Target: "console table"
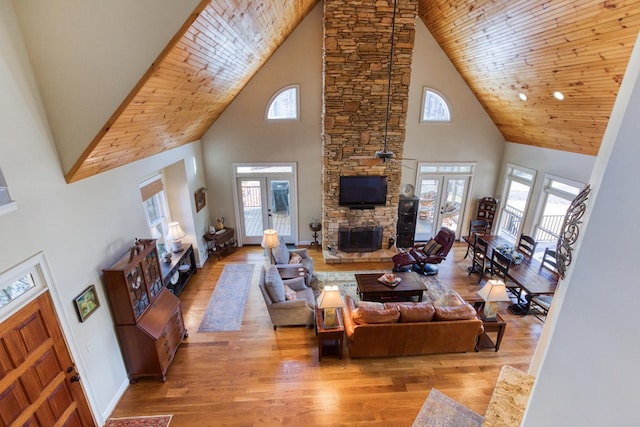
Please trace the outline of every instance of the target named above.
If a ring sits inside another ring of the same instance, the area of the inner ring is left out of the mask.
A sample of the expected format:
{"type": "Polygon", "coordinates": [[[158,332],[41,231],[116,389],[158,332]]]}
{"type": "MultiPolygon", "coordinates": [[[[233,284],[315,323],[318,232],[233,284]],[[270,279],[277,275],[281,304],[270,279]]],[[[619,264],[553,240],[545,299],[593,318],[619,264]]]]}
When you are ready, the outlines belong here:
{"type": "Polygon", "coordinates": [[[215,233],[204,233],[203,237],[207,243],[208,251],[208,255],[215,255],[220,261],[222,254],[230,253],[234,251],[236,247],[236,241],[234,235],[234,229],[226,226],[224,229],[215,233]]]}
{"type": "Polygon", "coordinates": [[[193,247],[191,243],[187,245],[184,245],[184,250],[180,252],[174,252],[169,262],[160,262],[161,271],[164,285],[175,295],[178,296],[182,291],[191,277],[196,271],[196,265],[193,247]]]}

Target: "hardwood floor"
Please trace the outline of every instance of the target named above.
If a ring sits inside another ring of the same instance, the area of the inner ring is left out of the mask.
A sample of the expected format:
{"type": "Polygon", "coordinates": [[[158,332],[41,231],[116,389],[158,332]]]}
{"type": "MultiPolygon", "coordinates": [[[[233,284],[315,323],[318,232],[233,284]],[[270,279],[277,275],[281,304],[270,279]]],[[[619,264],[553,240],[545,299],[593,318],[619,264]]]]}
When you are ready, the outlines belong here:
{"type": "MultiPolygon", "coordinates": [[[[267,262],[261,247],[244,247],[219,261],[211,259],[194,276],[181,295],[186,326],[191,334],[178,351],[164,384],[154,380],[143,380],[129,387],[113,413],[113,417],[164,414],[174,414],[171,426],[278,425],[410,426],[431,389],[435,388],[481,415],[485,412],[501,367],[506,364],[526,372],[528,368],[542,328],[542,323],[533,316],[514,316],[507,311],[508,302],[498,310],[508,324],[499,352],[485,351],[475,353],[366,359],[326,358],[318,362],[315,331],[302,327],[281,328],[274,331],[258,287],[251,287],[240,332],[197,333],[197,329],[218,277],[226,263],[245,263],[262,264],[267,262]]],[[[439,279],[464,295],[477,291],[477,275],[467,276],[468,259],[462,261],[467,246],[457,242],[447,261],[440,265],[439,279]]],[[[316,271],[346,271],[391,268],[391,263],[324,264],[321,253],[311,249],[316,271]]]]}

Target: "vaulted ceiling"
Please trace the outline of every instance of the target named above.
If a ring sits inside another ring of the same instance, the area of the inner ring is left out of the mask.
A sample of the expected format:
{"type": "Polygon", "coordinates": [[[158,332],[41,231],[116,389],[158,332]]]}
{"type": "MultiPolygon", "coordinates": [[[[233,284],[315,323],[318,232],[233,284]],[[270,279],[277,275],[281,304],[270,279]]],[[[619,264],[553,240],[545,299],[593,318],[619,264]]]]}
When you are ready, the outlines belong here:
{"type": "MultiPolygon", "coordinates": [[[[478,0],[419,0],[419,16],[475,94],[507,141],[591,155],[597,154],[630,55],[640,27],[640,2],[617,0],[478,0]],[[551,96],[554,91],[563,92],[564,100],[560,101],[551,96]]],[[[287,2],[240,0],[233,1],[203,0],[89,145],[66,176],[68,182],[76,181],[199,139],[205,133],[251,78],[286,39],[319,0],[292,0],[287,2]]]]}

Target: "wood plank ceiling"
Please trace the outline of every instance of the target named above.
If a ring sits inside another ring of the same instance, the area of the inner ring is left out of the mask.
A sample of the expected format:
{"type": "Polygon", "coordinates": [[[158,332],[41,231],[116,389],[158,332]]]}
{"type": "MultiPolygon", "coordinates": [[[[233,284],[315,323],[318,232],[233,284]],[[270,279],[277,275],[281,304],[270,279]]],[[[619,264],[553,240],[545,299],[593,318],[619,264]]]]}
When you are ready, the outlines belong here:
{"type": "MultiPolygon", "coordinates": [[[[507,141],[596,156],[640,26],[640,2],[619,0],[453,0],[419,0],[419,16],[471,88],[507,141]],[[555,100],[551,95],[556,89],[564,94],[565,101],[555,100]],[[518,100],[520,92],[528,97],[527,101],[518,100]]],[[[318,0],[290,0],[286,2],[239,0],[203,0],[180,30],[99,132],[66,176],[67,182],[73,182],[199,139],[209,128],[234,98],[316,4],[318,0]]]]}
{"type": "Polygon", "coordinates": [[[482,0],[476,1],[420,0],[419,12],[424,23],[480,101],[507,141],[596,156],[640,26],[640,2],[619,0],[534,0],[482,0]],[[564,100],[560,101],[551,96],[555,90],[564,94],[564,100]],[[520,101],[520,92],[528,97],[527,101],[520,101]]]}

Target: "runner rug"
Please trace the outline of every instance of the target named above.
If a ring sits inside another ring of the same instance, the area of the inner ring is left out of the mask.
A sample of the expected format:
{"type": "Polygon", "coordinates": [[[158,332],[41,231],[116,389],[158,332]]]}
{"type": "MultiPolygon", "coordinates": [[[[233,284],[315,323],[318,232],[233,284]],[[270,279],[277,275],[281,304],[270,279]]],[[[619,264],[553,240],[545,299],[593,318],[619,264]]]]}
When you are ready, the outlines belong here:
{"type": "Polygon", "coordinates": [[[214,289],[198,331],[199,332],[236,331],[240,330],[248,293],[251,284],[254,271],[254,264],[226,264],[214,289]]]}
{"type": "Polygon", "coordinates": [[[173,415],[159,415],[157,416],[143,416],[137,417],[115,418],[111,418],[107,420],[105,427],[168,427],[173,415]]]}

